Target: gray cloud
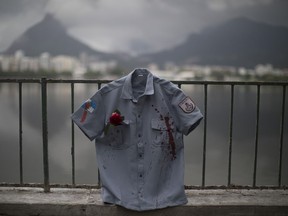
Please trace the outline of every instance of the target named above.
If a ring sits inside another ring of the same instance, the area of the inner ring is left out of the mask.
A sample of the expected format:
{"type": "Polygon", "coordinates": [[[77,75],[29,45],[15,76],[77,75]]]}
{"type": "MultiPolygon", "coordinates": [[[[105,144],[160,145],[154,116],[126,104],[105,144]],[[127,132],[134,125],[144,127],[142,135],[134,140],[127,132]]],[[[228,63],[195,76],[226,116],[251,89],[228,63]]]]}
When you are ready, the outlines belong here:
{"type": "Polygon", "coordinates": [[[21,34],[29,27],[40,21],[43,18],[46,5],[49,0],[41,0],[37,1],[29,0],[8,0],[10,1],[4,0],[0,0],[0,51],[4,50],[21,34]]]}
{"type": "Polygon", "coordinates": [[[1,18],[6,16],[10,17],[9,16],[21,13],[27,11],[25,10],[38,9],[42,7],[45,6],[48,1],[49,0],[41,0],[37,1],[29,0],[8,0],[10,1],[4,0],[0,0],[0,16],[1,18]]]}
{"type": "Polygon", "coordinates": [[[251,7],[251,6],[268,5],[272,4],[274,0],[240,0],[242,1],[236,0],[206,0],[207,6],[212,10],[219,11],[223,11],[232,8],[232,9],[236,8],[251,7]]]}
{"type": "Polygon", "coordinates": [[[184,41],[190,33],[197,32],[209,26],[217,24],[229,19],[240,16],[245,16],[255,20],[284,25],[288,26],[288,17],[287,13],[288,5],[288,1],[282,0],[183,0],[176,1],[172,0],[122,0],[116,2],[112,0],[101,0],[97,1],[93,0],[42,0],[37,1],[29,0],[10,0],[8,1],[0,0],[0,51],[5,49],[18,36],[26,29],[42,19],[47,12],[51,13],[67,27],[70,34],[97,49],[105,51],[128,51],[136,54],[138,53],[156,51],[172,47],[184,41]]]}

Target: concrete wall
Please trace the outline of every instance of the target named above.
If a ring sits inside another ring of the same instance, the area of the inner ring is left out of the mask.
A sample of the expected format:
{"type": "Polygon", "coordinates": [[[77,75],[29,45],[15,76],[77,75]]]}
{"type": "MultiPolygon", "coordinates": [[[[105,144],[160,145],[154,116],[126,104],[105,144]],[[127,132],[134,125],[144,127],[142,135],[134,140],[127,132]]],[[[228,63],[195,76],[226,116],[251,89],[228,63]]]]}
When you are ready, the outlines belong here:
{"type": "Polygon", "coordinates": [[[0,216],[9,216],[13,215],[18,216],[34,216],[38,215],[45,216],[84,216],[88,215],[131,216],[145,215],[154,216],[158,215],[177,216],[187,215],[206,216],[226,216],[224,215],[243,216],[257,215],[266,216],[288,216],[288,190],[187,190],[187,196],[189,201],[187,205],[151,211],[141,212],[131,211],[118,206],[110,205],[106,205],[102,203],[99,190],[91,189],[51,189],[51,193],[44,193],[42,188],[24,188],[0,187],[0,216]]]}

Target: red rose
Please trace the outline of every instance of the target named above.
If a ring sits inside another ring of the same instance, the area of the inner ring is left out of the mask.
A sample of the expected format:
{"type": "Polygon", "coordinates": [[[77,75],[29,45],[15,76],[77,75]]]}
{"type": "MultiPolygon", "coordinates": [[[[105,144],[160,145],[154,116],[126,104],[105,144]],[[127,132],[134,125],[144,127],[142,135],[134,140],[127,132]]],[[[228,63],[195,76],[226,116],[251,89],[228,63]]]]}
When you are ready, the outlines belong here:
{"type": "Polygon", "coordinates": [[[108,121],[104,129],[104,133],[106,136],[108,132],[111,125],[114,126],[122,125],[124,120],[124,116],[121,116],[121,114],[119,110],[117,108],[112,114],[109,119],[109,123],[108,121]]]}
{"type": "Polygon", "coordinates": [[[109,120],[110,120],[110,124],[114,125],[115,126],[121,125],[123,121],[123,118],[119,112],[113,112],[109,120]]]}

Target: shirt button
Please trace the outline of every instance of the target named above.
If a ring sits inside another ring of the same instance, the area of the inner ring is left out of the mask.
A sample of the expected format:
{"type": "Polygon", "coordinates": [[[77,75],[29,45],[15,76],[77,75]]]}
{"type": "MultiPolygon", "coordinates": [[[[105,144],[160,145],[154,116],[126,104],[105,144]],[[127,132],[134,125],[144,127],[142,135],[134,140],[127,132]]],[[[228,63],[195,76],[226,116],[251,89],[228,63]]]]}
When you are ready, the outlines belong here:
{"type": "Polygon", "coordinates": [[[139,118],[142,116],[139,114],[138,117],[139,118]]]}
{"type": "Polygon", "coordinates": [[[141,134],[138,134],[139,139],[141,136],[141,134]]]}
{"type": "Polygon", "coordinates": [[[141,174],[138,176],[141,178],[144,176],[141,174]]]}

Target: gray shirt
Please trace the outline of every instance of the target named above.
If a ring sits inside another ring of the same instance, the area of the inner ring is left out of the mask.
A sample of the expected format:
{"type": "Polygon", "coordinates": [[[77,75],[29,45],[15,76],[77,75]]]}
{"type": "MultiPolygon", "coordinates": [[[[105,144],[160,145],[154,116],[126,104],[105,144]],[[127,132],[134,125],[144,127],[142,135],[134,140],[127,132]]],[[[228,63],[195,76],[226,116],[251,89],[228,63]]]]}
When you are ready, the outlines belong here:
{"type": "Polygon", "coordinates": [[[180,205],[187,203],[184,188],[184,155],[183,134],[188,135],[200,122],[203,117],[199,109],[194,103],[184,92],[171,82],[158,78],[146,69],[136,69],[123,78],[107,84],[88,100],[72,115],[72,119],[91,141],[95,139],[97,158],[102,186],[102,198],[104,202],[120,205],[129,209],[141,211],[180,205]],[[115,126],[110,124],[110,116],[117,110],[123,117],[121,124],[115,126]]]}

